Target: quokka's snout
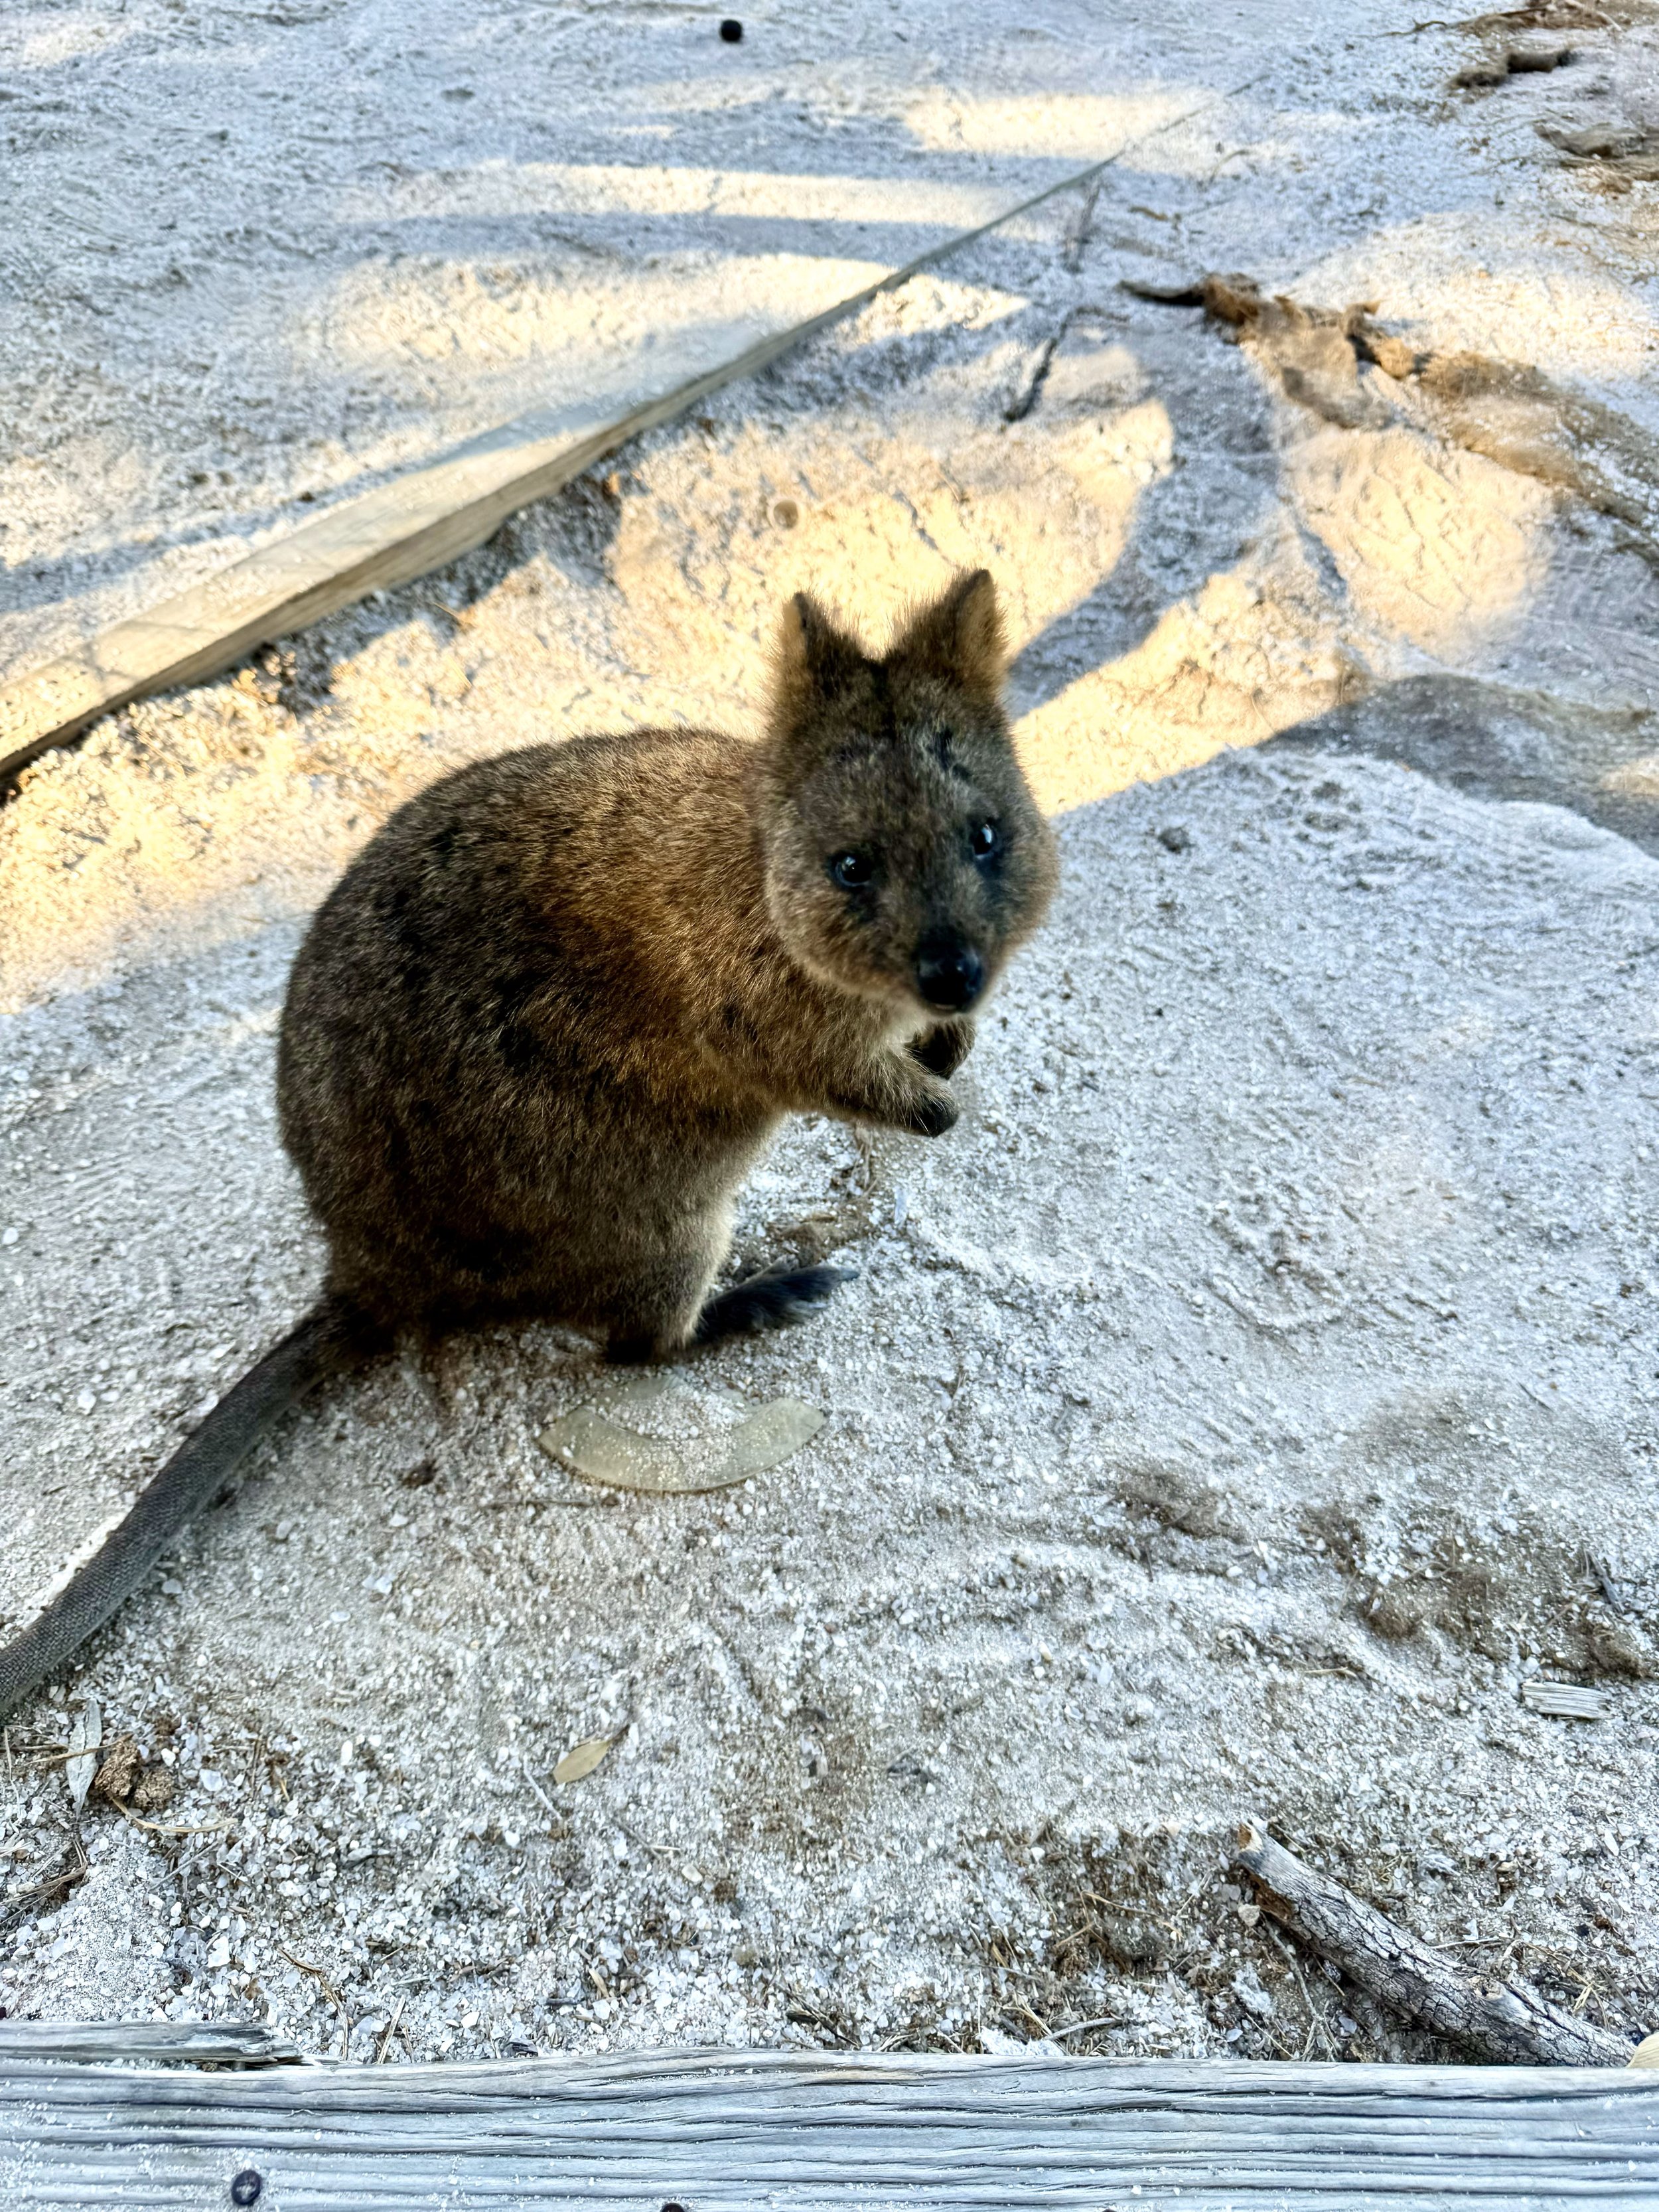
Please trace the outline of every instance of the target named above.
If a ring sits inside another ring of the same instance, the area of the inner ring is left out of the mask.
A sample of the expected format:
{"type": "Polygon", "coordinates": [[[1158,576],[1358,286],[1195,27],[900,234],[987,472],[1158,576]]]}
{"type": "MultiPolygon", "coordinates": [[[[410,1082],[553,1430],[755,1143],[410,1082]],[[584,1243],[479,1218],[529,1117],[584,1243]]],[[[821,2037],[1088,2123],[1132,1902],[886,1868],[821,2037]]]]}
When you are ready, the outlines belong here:
{"type": "Polygon", "coordinates": [[[986,962],[976,946],[956,933],[946,930],[928,933],[919,945],[915,964],[915,986],[924,1003],[930,1008],[953,1014],[968,1013],[983,994],[987,980],[986,962]]]}

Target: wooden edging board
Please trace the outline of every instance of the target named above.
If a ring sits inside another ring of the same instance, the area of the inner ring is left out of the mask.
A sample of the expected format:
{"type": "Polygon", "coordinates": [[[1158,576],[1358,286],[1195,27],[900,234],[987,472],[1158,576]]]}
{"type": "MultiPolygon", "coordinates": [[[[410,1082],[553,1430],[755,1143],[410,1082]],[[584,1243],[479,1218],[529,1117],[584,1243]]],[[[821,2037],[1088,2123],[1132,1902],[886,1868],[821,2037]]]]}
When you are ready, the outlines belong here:
{"type": "Polygon", "coordinates": [[[296,630],[374,592],[404,583],[483,544],[516,509],[553,493],[626,441],[678,416],[725,384],[755,374],[787,351],[928,266],[1061,192],[1087,185],[1127,153],[1247,89],[1249,83],[1211,94],[1091,164],[932,247],[812,316],[767,335],[712,368],[686,377],[669,362],[643,394],[621,405],[613,398],[532,411],[325,512],[151,610],[113,624],[79,647],[0,688],[0,780],[133,699],[213,676],[262,643],[296,630]]]}
{"type": "Polygon", "coordinates": [[[1552,2212],[1578,2204],[1648,2212],[1659,2202],[1659,2075],[1650,2071],[1198,2062],[670,2050],[630,2055],[458,2065],[276,2064],[219,2072],[21,2057],[27,2028],[0,2043],[0,2202],[6,2209],[117,2203],[132,2212],[176,2212],[257,2202],[264,2212],[581,2205],[594,2212],[823,2212],[1125,2211],[1160,2204],[1195,2212],[1552,2212]]]}

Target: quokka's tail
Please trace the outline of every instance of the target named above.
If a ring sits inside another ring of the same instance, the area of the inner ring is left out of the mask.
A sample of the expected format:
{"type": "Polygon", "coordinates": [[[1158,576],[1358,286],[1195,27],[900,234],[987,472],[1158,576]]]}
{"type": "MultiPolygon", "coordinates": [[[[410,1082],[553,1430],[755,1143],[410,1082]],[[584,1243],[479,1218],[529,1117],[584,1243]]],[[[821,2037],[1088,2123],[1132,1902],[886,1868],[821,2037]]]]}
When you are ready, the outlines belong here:
{"type": "Polygon", "coordinates": [[[212,1498],[276,1417],[327,1376],[356,1364],[362,1339],[353,1312],[341,1303],[326,1297],[228,1392],[145,1486],[125,1517],[38,1618],[0,1652],[0,1720],[3,1720],[27,1694],[59,1671],[91,1636],[108,1621],[183,1528],[212,1498]]]}

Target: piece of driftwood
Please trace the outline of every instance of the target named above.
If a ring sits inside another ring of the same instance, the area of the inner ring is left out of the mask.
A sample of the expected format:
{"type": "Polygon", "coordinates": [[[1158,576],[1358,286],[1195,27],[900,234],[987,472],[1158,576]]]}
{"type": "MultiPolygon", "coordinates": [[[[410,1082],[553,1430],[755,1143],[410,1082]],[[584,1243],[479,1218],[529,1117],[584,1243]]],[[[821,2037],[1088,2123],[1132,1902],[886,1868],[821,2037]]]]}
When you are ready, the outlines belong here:
{"type": "Polygon", "coordinates": [[[182,2212],[256,2201],[270,2212],[382,2212],[577,2204],[601,2212],[1123,2212],[1159,2203],[1196,2212],[1557,2212],[1576,2204],[1650,2212],[1659,2199],[1659,2083],[1651,2074],[1318,2065],[661,2051],[624,2057],[456,2066],[289,2067],[225,2075],[0,2063],[0,2203],[10,2212],[37,2206],[119,2204],[128,2212],[182,2212]]]}
{"type": "Polygon", "coordinates": [[[1530,1710],[1546,1717],[1595,1722],[1607,1718],[1608,1706],[1606,1693],[1593,1687],[1540,1680],[1525,1682],[1521,1686],[1521,1700],[1530,1710]]]}
{"type": "MultiPolygon", "coordinates": [[[[478,546],[514,511],[555,491],[627,441],[678,416],[722,386],[755,374],[787,351],[926,268],[1064,191],[1086,185],[1129,152],[1248,89],[1248,84],[1208,95],[1096,162],[1010,204],[984,223],[956,233],[814,315],[772,331],[714,366],[689,375],[669,362],[626,404],[611,399],[532,411],[362,495],[345,501],[153,610],[112,625],[74,651],[0,688],[0,779],[83,731],[93,720],[143,696],[206,679],[260,644],[290,633],[370,593],[406,582],[478,546]]],[[[894,185],[894,217],[902,215],[903,186],[894,185]]]]}
{"type": "Polygon", "coordinates": [[[1235,1860],[1255,1879],[1262,1907],[1349,1976],[1358,1987],[1408,2023],[1463,2043],[1494,2062],[1562,2067],[1628,2066],[1633,2046],[1626,2040],[1556,2007],[1522,1981],[1477,1980],[1330,1877],[1307,1866],[1252,1823],[1244,1823],[1238,1829],[1235,1860]]]}
{"type": "Polygon", "coordinates": [[[291,2040],[258,2023],[233,2021],[175,2022],[47,2022],[0,2020],[0,2068],[19,2060],[79,2063],[150,2061],[174,2065],[199,2064],[257,2066],[299,2062],[301,2054],[291,2040]]]}

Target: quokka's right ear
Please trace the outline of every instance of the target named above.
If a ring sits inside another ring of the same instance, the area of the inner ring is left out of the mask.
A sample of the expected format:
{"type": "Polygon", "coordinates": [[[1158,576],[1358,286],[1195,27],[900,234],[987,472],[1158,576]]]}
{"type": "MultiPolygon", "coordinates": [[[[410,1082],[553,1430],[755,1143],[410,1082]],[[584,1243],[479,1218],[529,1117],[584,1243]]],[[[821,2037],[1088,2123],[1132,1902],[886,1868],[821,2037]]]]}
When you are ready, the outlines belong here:
{"type": "Polygon", "coordinates": [[[864,656],[857,641],[842,629],[817,601],[806,592],[796,592],[782,611],[775,653],[775,721],[786,732],[805,720],[815,708],[849,686],[864,664],[864,656]]]}
{"type": "Polygon", "coordinates": [[[992,575],[982,568],[958,576],[939,598],[915,610],[888,653],[889,659],[936,676],[993,703],[999,699],[1007,659],[1006,631],[992,575]]]}

